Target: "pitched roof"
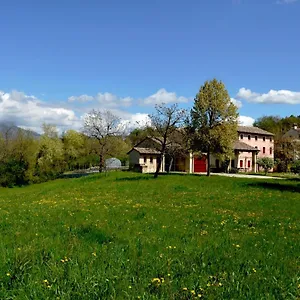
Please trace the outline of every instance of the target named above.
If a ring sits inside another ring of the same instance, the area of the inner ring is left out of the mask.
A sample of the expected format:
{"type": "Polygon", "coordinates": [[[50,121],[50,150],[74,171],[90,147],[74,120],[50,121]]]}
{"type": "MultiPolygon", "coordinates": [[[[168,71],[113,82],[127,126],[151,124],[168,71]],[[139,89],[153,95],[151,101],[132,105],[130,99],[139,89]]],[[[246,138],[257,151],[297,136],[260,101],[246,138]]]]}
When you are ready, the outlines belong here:
{"type": "Polygon", "coordinates": [[[238,126],[238,132],[241,133],[248,133],[265,135],[274,136],[274,134],[270,132],[264,130],[260,128],[251,126],[238,126]]]}
{"type": "Polygon", "coordinates": [[[234,146],[234,150],[245,151],[251,152],[255,151],[259,151],[258,149],[247,144],[243,142],[237,141],[235,141],[234,146]]]}
{"type": "Polygon", "coordinates": [[[143,154],[151,154],[158,155],[161,153],[155,149],[151,148],[134,147],[127,153],[127,154],[128,154],[134,150],[136,150],[138,153],[143,154]]]}

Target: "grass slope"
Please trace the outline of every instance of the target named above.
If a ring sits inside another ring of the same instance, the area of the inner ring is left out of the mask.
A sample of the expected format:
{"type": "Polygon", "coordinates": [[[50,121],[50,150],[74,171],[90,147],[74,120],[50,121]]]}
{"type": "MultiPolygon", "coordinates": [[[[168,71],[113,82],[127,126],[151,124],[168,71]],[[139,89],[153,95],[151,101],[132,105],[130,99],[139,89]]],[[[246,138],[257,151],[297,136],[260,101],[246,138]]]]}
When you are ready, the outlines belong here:
{"type": "Polygon", "coordinates": [[[214,176],[210,178],[197,176],[179,175],[162,176],[155,180],[150,176],[131,173],[112,173],[107,176],[99,174],[76,179],[63,179],[23,188],[0,189],[0,299],[206,299],[299,299],[300,295],[300,193],[299,183],[291,181],[269,181],[261,179],[243,179],[214,176]]]}

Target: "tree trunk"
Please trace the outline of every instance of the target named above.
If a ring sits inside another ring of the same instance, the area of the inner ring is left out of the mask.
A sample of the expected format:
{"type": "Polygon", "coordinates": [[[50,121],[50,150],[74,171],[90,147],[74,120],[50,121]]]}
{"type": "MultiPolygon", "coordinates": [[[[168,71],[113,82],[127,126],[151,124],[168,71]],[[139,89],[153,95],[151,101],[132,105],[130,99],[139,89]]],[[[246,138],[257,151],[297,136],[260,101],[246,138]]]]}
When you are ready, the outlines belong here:
{"type": "Polygon", "coordinates": [[[164,155],[160,155],[160,158],[158,162],[157,163],[156,171],[154,175],[154,178],[157,178],[162,164],[163,156],[164,155]]]}
{"type": "Polygon", "coordinates": [[[102,154],[100,154],[99,157],[99,172],[101,173],[103,171],[104,167],[104,163],[102,154]]]}
{"type": "Polygon", "coordinates": [[[208,149],[207,154],[207,176],[210,176],[210,149],[208,149]]]}
{"type": "Polygon", "coordinates": [[[170,162],[168,170],[168,173],[171,171],[173,162],[173,157],[172,155],[170,162]]]}

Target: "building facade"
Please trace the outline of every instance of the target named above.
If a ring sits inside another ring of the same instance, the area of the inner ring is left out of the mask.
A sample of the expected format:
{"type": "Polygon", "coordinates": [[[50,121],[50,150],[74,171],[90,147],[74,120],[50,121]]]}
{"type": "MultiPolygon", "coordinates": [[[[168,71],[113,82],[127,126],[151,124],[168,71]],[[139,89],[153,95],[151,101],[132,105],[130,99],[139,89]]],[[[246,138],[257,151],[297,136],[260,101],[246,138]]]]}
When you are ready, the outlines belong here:
{"type": "MultiPolygon", "coordinates": [[[[242,172],[256,172],[260,170],[257,164],[257,159],[263,157],[268,157],[274,159],[274,143],[273,134],[271,133],[256,127],[252,127],[238,126],[237,139],[233,146],[234,157],[231,158],[228,164],[228,169],[236,169],[242,172]]],[[[159,145],[160,141],[154,138],[146,138],[132,149],[132,150],[128,152],[131,169],[136,169],[142,172],[147,173],[155,172],[158,159],[160,159],[159,145]]],[[[172,158],[168,157],[163,157],[161,172],[168,171],[177,171],[191,173],[203,173],[207,172],[208,164],[205,152],[200,154],[190,152],[182,153],[182,152],[178,155],[173,155],[172,158]]],[[[224,169],[224,166],[216,153],[211,155],[210,167],[212,171],[219,172],[224,169]]]]}

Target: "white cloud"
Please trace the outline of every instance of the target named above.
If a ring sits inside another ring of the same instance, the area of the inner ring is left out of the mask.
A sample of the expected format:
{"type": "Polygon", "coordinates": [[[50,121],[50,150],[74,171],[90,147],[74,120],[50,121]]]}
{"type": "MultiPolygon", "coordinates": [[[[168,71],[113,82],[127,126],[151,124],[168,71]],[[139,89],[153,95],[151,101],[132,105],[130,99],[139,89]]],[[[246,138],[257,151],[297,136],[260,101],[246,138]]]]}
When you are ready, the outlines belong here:
{"type": "MultiPolygon", "coordinates": [[[[113,94],[105,92],[107,93],[99,93],[95,96],[84,95],[76,96],[72,96],[68,98],[68,102],[77,102],[82,103],[93,102],[98,104],[104,109],[108,109],[120,107],[128,107],[134,104],[135,99],[128,97],[123,98],[113,94]]],[[[152,105],[164,103],[166,104],[175,103],[184,103],[189,101],[189,99],[185,97],[181,96],[178,97],[175,92],[169,92],[163,88],[157,91],[156,93],[145,98],[137,99],[136,100],[139,104],[146,105],[152,105]]]]}
{"type": "Polygon", "coordinates": [[[239,125],[244,126],[253,126],[253,124],[255,120],[254,118],[247,116],[239,116],[239,120],[238,121],[239,125]]]}
{"type": "Polygon", "coordinates": [[[236,98],[241,99],[243,99],[249,102],[258,103],[263,103],[284,104],[300,104],[300,92],[295,92],[287,90],[271,90],[267,93],[263,94],[253,92],[249,89],[243,88],[241,88],[238,93],[236,97],[236,98]]]}
{"type": "Polygon", "coordinates": [[[41,101],[34,96],[29,96],[17,91],[13,91],[9,93],[0,92],[0,122],[5,122],[14,123],[19,126],[26,128],[30,128],[38,132],[41,132],[41,126],[44,122],[58,126],[62,130],[70,127],[79,128],[79,121],[74,112],[74,111],[60,107],[52,107],[41,101]]]}
{"type": "Polygon", "coordinates": [[[168,92],[163,88],[159,90],[154,94],[144,99],[142,99],[139,101],[143,104],[148,105],[152,105],[164,103],[166,104],[175,103],[184,103],[188,102],[188,98],[181,96],[178,97],[175,92],[168,92]]]}
{"type": "Polygon", "coordinates": [[[124,114],[122,120],[121,124],[125,129],[126,132],[129,133],[134,129],[137,128],[142,128],[146,126],[150,126],[151,125],[151,121],[148,114],[142,113],[138,113],[134,114],[127,114],[125,117],[124,114]]]}
{"type": "Polygon", "coordinates": [[[94,97],[87,95],[82,95],[80,96],[72,96],[68,98],[68,101],[71,102],[75,102],[75,101],[84,103],[86,102],[93,101],[94,99],[94,97]]]}
{"type": "Polygon", "coordinates": [[[276,4],[292,4],[297,2],[299,0],[280,0],[276,1],[276,4]]]}
{"type": "MultiPolygon", "coordinates": [[[[75,99],[69,99],[69,104],[70,108],[58,107],[54,107],[47,103],[40,100],[34,96],[30,96],[18,91],[12,91],[11,93],[7,93],[0,91],[0,122],[5,122],[14,124],[22,128],[32,130],[41,133],[41,127],[43,123],[46,123],[56,125],[60,132],[69,129],[81,130],[83,125],[83,121],[85,109],[79,111],[78,116],[75,113],[75,106],[73,110],[74,102],[78,101],[82,103],[86,103],[97,99],[96,101],[101,104],[100,109],[109,109],[114,114],[118,116],[122,119],[121,123],[126,128],[126,132],[128,132],[135,128],[144,126],[150,124],[150,120],[147,113],[132,113],[122,110],[111,103],[116,103],[116,96],[107,93],[103,94],[99,94],[91,101],[88,95],[84,95],[80,96],[75,99]],[[109,105],[105,105],[105,101],[109,103],[109,105]]],[[[123,106],[127,106],[127,103],[131,102],[131,98],[122,98],[123,106]]]]}
{"type": "Polygon", "coordinates": [[[98,104],[101,108],[106,109],[116,108],[122,106],[122,107],[126,107],[131,106],[133,99],[129,97],[126,97],[122,98],[110,93],[99,93],[95,96],[85,95],[76,96],[72,96],[68,98],[68,102],[77,102],[82,103],[93,102],[98,104]]]}
{"type": "Polygon", "coordinates": [[[234,98],[231,98],[231,101],[238,109],[242,107],[242,102],[234,98]]]}

